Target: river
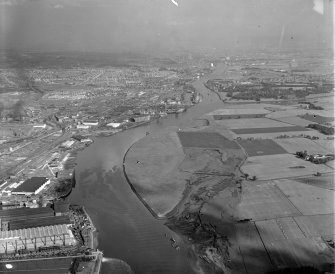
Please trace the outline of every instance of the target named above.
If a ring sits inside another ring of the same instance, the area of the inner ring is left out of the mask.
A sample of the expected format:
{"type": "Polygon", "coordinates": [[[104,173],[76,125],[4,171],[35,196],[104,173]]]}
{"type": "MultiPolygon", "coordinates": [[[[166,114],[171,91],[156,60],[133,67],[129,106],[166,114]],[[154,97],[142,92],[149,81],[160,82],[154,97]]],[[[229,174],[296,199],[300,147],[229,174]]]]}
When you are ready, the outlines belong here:
{"type": "MultiPolygon", "coordinates": [[[[96,138],[91,146],[78,154],[76,171],[77,181],[76,188],[71,192],[70,203],[84,205],[98,230],[98,248],[104,252],[104,257],[121,259],[127,262],[136,274],[159,274],[196,273],[192,268],[192,264],[188,250],[184,247],[179,236],[165,226],[163,221],[155,219],[132,191],[123,174],[122,165],[124,154],[132,144],[145,136],[147,132],[163,133],[172,130],[188,126],[191,120],[218,108],[222,107],[222,103],[216,94],[211,92],[204,87],[203,83],[219,74],[223,66],[218,66],[213,73],[194,82],[194,87],[204,96],[201,103],[192,107],[185,112],[160,119],[145,126],[135,128],[107,137],[96,138]],[[171,246],[170,237],[173,237],[180,246],[178,251],[171,246]]],[[[102,264],[102,274],[111,273],[107,261],[102,264]]]]}

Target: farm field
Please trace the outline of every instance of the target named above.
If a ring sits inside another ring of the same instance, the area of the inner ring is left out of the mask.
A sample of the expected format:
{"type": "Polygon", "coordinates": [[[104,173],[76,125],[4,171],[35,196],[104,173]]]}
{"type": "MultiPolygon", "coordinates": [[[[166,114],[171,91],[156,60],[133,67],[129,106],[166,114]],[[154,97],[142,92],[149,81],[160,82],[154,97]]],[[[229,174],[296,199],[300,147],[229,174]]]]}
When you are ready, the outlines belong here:
{"type": "Polygon", "coordinates": [[[260,180],[266,180],[293,177],[311,175],[315,174],[316,172],[323,173],[329,172],[333,172],[333,169],[325,165],[321,164],[317,165],[305,160],[296,158],[294,155],[288,154],[279,154],[275,155],[269,155],[249,157],[241,168],[242,171],[250,176],[256,176],[260,180]]]}
{"type": "Polygon", "coordinates": [[[248,272],[246,273],[251,273],[256,274],[261,273],[265,273],[272,268],[270,260],[268,255],[263,244],[255,226],[254,222],[250,222],[246,223],[240,223],[235,225],[236,233],[236,243],[239,247],[243,260],[244,265],[248,272]]]}
{"type": "Polygon", "coordinates": [[[292,217],[286,217],[284,218],[280,218],[268,220],[256,221],[256,225],[263,241],[263,242],[267,243],[271,243],[276,241],[289,240],[301,238],[306,238],[306,237],[299,227],[298,225],[292,217]]]}
{"type": "Polygon", "coordinates": [[[310,131],[309,129],[298,126],[285,126],[283,127],[268,127],[252,128],[248,128],[232,129],[233,132],[237,134],[245,134],[264,133],[282,133],[296,131],[300,131],[298,132],[305,131],[310,131]]]}
{"type": "Polygon", "coordinates": [[[329,153],[333,153],[334,155],[335,151],[334,140],[330,140],[322,138],[322,139],[320,138],[317,142],[320,146],[324,147],[328,152],[329,153]]]}
{"type": "Polygon", "coordinates": [[[251,119],[264,118],[265,116],[265,114],[233,114],[229,115],[213,115],[212,118],[217,121],[225,120],[238,119],[251,119]]]}
{"type": "Polygon", "coordinates": [[[222,122],[222,120],[213,120],[209,123],[215,128],[215,131],[219,133],[221,135],[230,140],[232,140],[236,139],[237,135],[230,131],[222,122]]]}
{"type": "Polygon", "coordinates": [[[305,115],[299,116],[301,118],[311,122],[314,123],[322,124],[328,122],[334,122],[334,117],[327,117],[318,115],[306,114],[305,115]]]}
{"type": "Polygon", "coordinates": [[[313,238],[305,238],[274,241],[275,242],[265,242],[265,245],[270,255],[272,263],[278,267],[298,267],[306,265],[316,265],[324,271],[328,270],[328,265],[333,262],[334,253],[325,243],[321,238],[315,237],[313,238]]]}
{"type": "Polygon", "coordinates": [[[280,117],[275,119],[279,121],[280,122],[287,123],[293,125],[304,127],[310,124],[310,122],[306,120],[296,116],[290,116],[288,117],[280,117]]]}
{"type": "Polygon", "coordinates": [[[321,154],[327,154],[331,153],[331,152],[318,144],[319,140],[315,140],[315,141],[305,138],[285,138],[283,139],[274,139],[274,143],[275,142],[282,147],[289,153],[295,153],[298,151],[306,151],[311,154],[316,154],[320,153],[321,154]]]}
{"type": "Polygon", "coordinates": [[[300,216],[294,217],[295,220],[303,232],[307,237],[310,236],[322,236],[326,237],[331,236],[332,238],[335,234],[335,214],[319,214],[321,215],[300,216]]]}
{"type": "Polygon", "coordinates": [[[324,164],[327,166],[333,169],[335,169],[335,161],[333,160],[331,161],[330,161],[324,164]]]}
{"type": "Polygon", "coordinates": [[[294,117],[307,114],[310,113],[314,115],[327,116],[331,116],[332,111],[331,113],[329,110],[313,110],[298,108],[297,106],[294,108],[289,108],[284,111],[277,111],[270,113],[266,115],[267,118],[276,119],[282,118],[285,117],[294,117]]]}
{"type": "Polygon", "coordinates": [[[281,146],[277,144],[277,143],[270,139],[264,139],[262,140],[238,140],[238,143],[244,148],[246,152],[249,157],[256,156],[266,155],[283,154],[287,153],[287,151],[281,146]]]}
{"type": "Polygon", "coordinates": [[[230,109],[229,107],[222,109],[218,109],[214,111],[207,114],[209,116],[215,116],[213,115],[221,116],[240,115],[265,115],[271,113],[271,111],[265,109],[260,105],[253,105],[248,104],[244,105],[240,105],[232,106],[230,109]]]}
{"type": "Polygon", "coordinates": [[[333,111],[334,109],[334,100],[335,98],[333,93],[329,94],[325,94],[323,97],[321,94],[311,94],[306,97],[306,99],[313,99],[313,103],[324,108],[325,110],[329,110],[333,111]]]}
{"type": "Polygon", "coordinates": [[[318,132],[314,131],[294,131],[290,132],[285,132],[281,133],[281,132],[268,133],[264,133],[244,134],[236,134],[232,132],[233,138],[234,139],[239,139],[237,138],[246,139],[283,139],[283,135],[285,135],[287,139],[288,138],[299,138],[304,136],[305,135],[315,136],[320,138],[324,138],[324,135],[318,132]]]}
{"type": "Polygon", "coordinates": [[[335,212],[334,203],[334,191],[317,187],[310,185],[305,184],[292,180],[275,180],[276,184],[281,191],[286,195],[291,202],[301,213],[305,215],[324,214],[331,214],[335,212]]]}
{"type": "Polygon", "coordinates": [[[218,120],[217,122],[229,128],[230,129],[236,129],[253,128],[257,128],[276,127],[281,127],[292,126],[286,123],[273,120],[265,118],[249,118],[243,119],[245,118],[242,119],[232,119],[218,120]]]}
{"type": "Polygon", "coordinates": [[[242,199],[240,203],[237,207],[236,212],[238,219],[243,219],[262,220],[266,219],[283,217],[288,216],[296,216],[301,214],[291,203],[287,198],[280,190],[280,189],[270,182],[257,183],[255,182],[247,182],[242,185],[243,190],[243,194],[242,199]]]}
{"type": "Polygon", "coordinates": [[[300,178],[296,178],[295,181],[306,184],[311,185],[322,188],[331,190],[335,190],[335,182],[333,173],[328,175],[324,175],[319,177],[312,176],[314,177],[300,178]]]}
{"type": "Polygon", "coordinates": [[[182,131],[184,132],[179,131],[177,134],[183,147],[187,147],[210,148],[219,148],[236,149],[240,149],[240,148],[236,143],[236,142],[229,140],[223,136],[216,132],[192,132],[182,131]]]}

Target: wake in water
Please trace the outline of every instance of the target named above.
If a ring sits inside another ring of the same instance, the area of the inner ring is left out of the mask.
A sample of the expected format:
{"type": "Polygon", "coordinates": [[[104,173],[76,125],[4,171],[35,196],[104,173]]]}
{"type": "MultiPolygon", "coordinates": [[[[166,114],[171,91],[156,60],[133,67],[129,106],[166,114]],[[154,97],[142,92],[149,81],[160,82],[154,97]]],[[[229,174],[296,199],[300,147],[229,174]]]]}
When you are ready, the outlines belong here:
{"type": "Polygon", "coordinates": [[[102,260],[102,262],[112,262],[116,259],[110,258],[109,258],[103,257],[102,260]]]}

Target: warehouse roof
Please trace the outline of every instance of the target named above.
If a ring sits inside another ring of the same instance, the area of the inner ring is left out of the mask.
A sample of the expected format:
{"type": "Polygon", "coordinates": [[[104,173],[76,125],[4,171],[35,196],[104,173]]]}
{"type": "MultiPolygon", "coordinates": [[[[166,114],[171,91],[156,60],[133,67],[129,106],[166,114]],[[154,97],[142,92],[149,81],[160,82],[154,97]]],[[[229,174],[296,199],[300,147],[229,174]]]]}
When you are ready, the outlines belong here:
{"type": "Polygon", "coordinates": [[[14,220],[9,222],[9,230],[14,230],[30,228],[37,227],[48,226],[64,224],[70,224],[71,222],[69,217],[67,216],[47,216],[49,217],[35,218],[24,219],[18,220],[14,220]]]}
{"type": "Polygon", "coordinates": [[[12,191],[13,192],[25,192],[29,193],[29,192],[33,193],[34,192],[38,189],[45,183],[49,180],[45,177],[33,177],[31,178],[30,178],[25,181],[12,191]]]}
{"type": "Polygon", "coordinates": [[[25,219],[32,218],[37,218],[49,216],[54,216],[54,212],[50,207],[34,208],[30,208],[24,207],[22,208],[17,208],[2,210],[0,210],[0,219],[5,220],[22,219],[27,218],[25,219]]]}

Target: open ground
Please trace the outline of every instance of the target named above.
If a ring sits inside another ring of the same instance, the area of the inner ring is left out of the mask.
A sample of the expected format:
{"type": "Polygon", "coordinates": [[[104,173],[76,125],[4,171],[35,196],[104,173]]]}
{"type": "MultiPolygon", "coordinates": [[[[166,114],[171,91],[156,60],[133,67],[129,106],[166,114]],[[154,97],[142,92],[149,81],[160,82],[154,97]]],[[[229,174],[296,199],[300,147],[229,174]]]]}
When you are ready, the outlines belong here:
{"type": "Polygon", "coordinates": [[[260,180],[266,180],[273,179],[294,177],[310,175],[316,174],[316,172],[322,173],[333,172],[333,169],[323,164],[317,165],[303,159],[296,158],[293,154],[278,154],[276,155],[270,155],[249,157],[245,163],[242,167],[242,171],[250,176],[256,176],[260,180]]]}
{"type": "Polygon", "coordinates": [[[273,141],[273,140],[269,139],[266,139],[262,140],[239,140],[238,142],[244,149],[249,157],[256,156],[265,155],[284,154],[288,152],[284,149],[284,148],[273,141]]]}

